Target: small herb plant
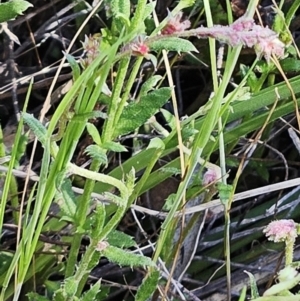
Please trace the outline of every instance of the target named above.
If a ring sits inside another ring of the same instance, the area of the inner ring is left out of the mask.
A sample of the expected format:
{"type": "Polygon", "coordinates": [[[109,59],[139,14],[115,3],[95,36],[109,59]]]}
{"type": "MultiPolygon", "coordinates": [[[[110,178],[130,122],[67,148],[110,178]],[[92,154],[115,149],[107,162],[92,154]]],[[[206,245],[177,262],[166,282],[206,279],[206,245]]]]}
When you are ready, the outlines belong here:
{"type": "MultiPolygon", "coordinates": [[[[155,3],[140,0],[134,5],[128,0],[114,0],[97,2],[90,16],[101,7],[106,9],[111,21],[110,26],[102,29],[100,36],[86,36],[83,42],[84,55],[79,60],[65,52],[65,58],[72,69],[73,84],[56,109],[48,124],[43,122],[47,101],[39,119],[23,110],[10,160],[1,198],[0,229],[3,227],[5,206],[10,200],[9,196],[14,179],[13,172],[19,161],[19,139],[25,122],[43,147],[43,154],[38,182],[28,197],[26,210],[14,216],[15,223],[20,227],[14,255],[8,256],[0,276],[1,300],[18,300],[26,283],[41,274],[40,283],[45,287],[45,295],[27,290],[29,300],[104,300],[106,291],[99,280],[87,289],[88,276],[103,258],[118,265],[142,269],[144,274],[134,297],[137,301],[147,300],[157,292],[162,295],[167,294],[172,276],[172,265],[180,246],[173,252],[173,234],[177,226],[178,213],[186,202],[199,163],[208,169],[201,180],[202,194],[207,187],[208,202],[218,189],[224,209],[226,226],[230,224],[230,212],[235,185],[227,185],[224,146],[236,143],[240,137],[264,125],[266,119],[271,122],[280,116],[294,111],[293,102],[281,102],[271,115],[261,109],[274,103],[274,90],[268,89],[253,97],[248,106],[234,101],[247,82],[252,91],[259,92],[270,71],[286,56],[286,40],[279,39],[284,30],[280,26],[280,33],[255,23],[253,17],[257,1],[250,1],[246,14],[228,25],[213,25],[209,1],[203,1],[208,27],[191,28],[191,22],[183,19],[182,10],[191,7],[195,2],[191,0],[181,0],[162,22],[154,24],[148,21],[156,20],[155,3]],[[176,109],[176,99],[169,71],[169,86],[164,84],[163,77],[155,73],[163,58],[165,66],[169,66],[167,53],[190,54],[199,52],[194,44],[187,39],[192,37],[209,39],[211,66],[213,77],[213,97],[193,115],[181,120],[176,109]],[[178,189],[172,198],[168,213],[163,222],[151,258],[133,251],[138,249],[134,239],[116,229],[127,211],[141,194],[175,174],[179,174],[181,179],[178,189]],[[122,136],[137,132],[146,124],[154,128],[161,136],[152,139],[148,145],[121,165],[107,172],[111,154],[123,153],[129,151],[117,140],[122,136]],[[243,47],[253,48],[257,56],[254,66],[242,68],[244,79],[230,94],[226,93],[243,47]],[[63,245],[50,245],[47,255],[41,253],[47,246],[39,240],[43,232],[59,232],[67,228],[70,234],[63,236],[62,241],[68,248],[67,252],[63,245]],[[92,141],[83,152],[90,160],[89,168],[80,167],[72,161],[81,138],[87,132],[92,141]],[[174,113],[170,118],[170,132],[162,127],[153,117],[169,100],[173,101],[174,113]],[[216,40],[229,46],[221,82],[217,77],[216,40]],[[154,71],[153,75],[145,80],[132,96],[142,64],[149,61],[154,71]],[[179,157],[168,164],[164,170],[155,171],[154,167],[160,159],[179,149],[179,157]],[[263,78],[259,84],[253,82],[253,71],[259,59],[264,60],[263,78]],[[74,178],[85,179],[81,193],[75,193],[71,183],[74,178]],[[216,149],[220,149],[220,167],[209,162],[209,156],[216,149]],[[225,131],[224,125],[244,118],[243,123],[231,131],[225,131]],[[55,217],[49,218],[48,214],[55,204],[59,209],[55,217]],[[54,273],[60,275],[62,280],[54,281],[50,276],[54,273]],[[93,122],[101,119],[101,131],[93,122]],[[82,250],[82,239],[88,240],[88,245],[82,250]],[[171,274],[165,277],[164,265],[171,274]],[[252,118],[248,117],[254,112],[259,112],[252,118]],[[58,254],[63,254],[63,260],[58,258],[58,254]],[[166,288],[161,289],[162,282],[166,288]]],[[[9,11],[0,22],[13,18],[30,6],[24,1],[17,1],[23,5],[16,10],[11,1],[0,5],[0,13],[5,4],[9,11]]],[[[225,236],[227,258],[227,277],[230,277],[230,234],[227,226],[225,236]]],[[[289,98],[289,89],[281,83],[277,88],[281,96],[289,98]]],[[[299,89],[299,78],[290,83],[295,90],[299,89]]],[[[11,204],[15,207],[23,208],[23,204],[11,204]]],[[[283,275],[280,281],[286,282],[283,275]]]]}

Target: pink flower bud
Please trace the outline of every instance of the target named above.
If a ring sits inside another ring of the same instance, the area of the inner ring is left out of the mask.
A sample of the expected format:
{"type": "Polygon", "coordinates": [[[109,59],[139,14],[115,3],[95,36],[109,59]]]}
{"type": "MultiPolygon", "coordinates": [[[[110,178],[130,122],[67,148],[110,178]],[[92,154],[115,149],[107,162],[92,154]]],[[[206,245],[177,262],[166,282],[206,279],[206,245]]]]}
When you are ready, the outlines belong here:
{"type": "Polygon", "coordinates": [[[283,219],[282,220],[272,221],[263,231],[266,235],[270,241],[279,242],[284,242],[288,240],[293,242],[296,238],[298,234],[297,233],[297,225],[293,220],[289,219],[290,220],[283,219]]]}
{"type": "Polygon", "coordinates": [[[147,56],[150,50],[148,45],[145,42],[145,38],[142,36],[138,36],[135,40],[135,41],[129,44],[129,48],[132,52],[133,55],[140,56],[147,56]]]}
{"type": "Polygon", "coordinates": [[[188,20],[182,21],[182,17],[183,13],[181,12],[180,12],[174,16],[173,17],[169,11],[169,18],[168,22],[162,30],[161,33],[164,35],[169,35],[175,33],[184,31],[184,30],[189,28],[191,25],[190,21],[188,20]]]}
{"type": "Polygon", "coordinates": [[[204,174],[202,182],[203,186],[206,186],[212,183],[216,182],[217,178],[217,174],[215,170],[212,169],[208,169],[204,174]]]}

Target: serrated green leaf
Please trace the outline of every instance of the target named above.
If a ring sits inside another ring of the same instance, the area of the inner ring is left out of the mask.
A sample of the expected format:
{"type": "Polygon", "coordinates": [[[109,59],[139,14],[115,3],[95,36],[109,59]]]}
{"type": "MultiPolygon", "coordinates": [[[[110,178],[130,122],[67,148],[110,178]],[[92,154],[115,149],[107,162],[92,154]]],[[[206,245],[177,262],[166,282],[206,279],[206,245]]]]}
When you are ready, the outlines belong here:
{"type": "Polygon", "coordinates": [[[146,96],[149,91],[153,89],[154,89],[158,82],[158,81],[162,79],[162,76],[158,75],[154,75],[147,80],[145,82],[142,86],[140,92],[139,96],[142,97],[142,96],[146,96]]]}
{"type": "Polygon", "coordinates": [[[64,215],[65,216],[72,219],[70,220],[74,220],[77,208],[77,205],[75,201],[76,198],[74,193],[72,189],[72,185],[70,180],[69,179],[65,179],[62,183],[60,188],[63,201],[58,203],[63,214],[62,219],[64,219],[64,215]]]}
{"type": "Polygon", "coordinates": [[[189,52],[193,51],[198,52],[198,51],[195,47],[190,41],[183,39],[175,37],[165,37],[167,38],[162,38],[158,40],[151,42],[150,47],[150,49],[157,52],[162,50],[173,51],[180,52],[178,53],[185,52],[189,52]]]}
{"type": "Polygon", "coordinates": [[[112,0],[110,4],[110,6],[112,13],[114,17],[113,20],[112,31],[115,31],[120,32],[123,30],[124,26],[128,28],[130,25],[130,0],[112,0]]]}
{"type": "Polygon", "coordinates": [[[117,136],[127,134],[133,131],[145,123],[152,116],[156,113],[158,109],[162,107],[168,100],[171,94],[171,88],[162,88],[152,92],[141,98],[139,102],[137,103],[134,102],[125,107],[122,113],[118,123],[115,129],[114,136],[117,137],[117,136]]]}
{"type": "Polygon", "coordinates": [[[62,288],[61,288],[55,292],[53,297],[53,301],[65,301],[66,299],[66,297],[62,288]]]}
{"type": "Polygon", "coordinates": [[[101,145],[101,138],[98,130],[94,124],[88,122],[86,125],[86,128],[89,134],[92,138],[95,143],[99,146],[101,145]]]}
{"type": "Polygon", "coordinates": [[[233,186],[231,185],[227,185],[222,183],[218,183],[217,186],[219,194],[220,199],[223,204],[225,204],[229,200],[231,193],[233,189],[233,186]]]}
{"type": "Polygon", "coordinates": [[[158,1],[153,1],[153,2],[146,4],[144,12],[143,20],[144,20],[148,17],[150,17],[152,13],[156,6],[156,2],[158,1]]]}
{"type": "Polygon", "coordinates": [[[147,148],[148,149],[152,148],[159,149],[165,149],[165,145],[163,141],[164,140],[159,139],[161,138],[156,137],[152,139],[151,139],[149,144],[147,148]]]}
{"type": "MultiPolygon", "coordinates": [[[[25,296],[27,296],[29,301],[49,301],[51,300],[47,298],[36,293],[32,292],[29,293],[25,296]]],[[[1,6],[0,8],[1,10],[1,6]]]]}
{"type": "Polygon", "coordinates": [[[106,300],[107,299],[111,289],[110,287],[106,287],[102,286],[100,291],[97,295],[97,300],[102,301],[102,300],[106,300]]]}
{"type": "Polygon", "coordinates": [[[187,126],[182,129],[182,137],[183,141],[187,141],[188,139],[192,137],[199,132],[197,131],[199,130],[197,130],[191,126],[187,126]]]}
{"type": "Polygon", "coordinates": [[[11,0],[11,1],[4,3],[0,3],[0,23],[8,21],[16,18],[17,16],[22,14],[28,8],[33,6],[32,4],[26,1],[22,0],[11,0]]]}
{"type": "Polygon", "coordinates": [[[74,278],[76,277],[72,276],[66,279],[65,279],[63,287],[63,291],[67,298],[73,298],[71,297],[75,296],[78,286],[78,281],[74,278]]]}
{"type": "Polygon", "coordinates": [[[280,61],[280,64],[284,72],[299,72],[300,68],[300,60],[293,58],[287,58],[285,59],[280,61]]]}
{"type": "Polygon", "coordinates": [[[68,62],[69,63],[72,70],[74,82],[80,75],[80,69],[79,65],[75,59],[74,56],[70,55],[71,54],[65,53],[63,50],[63,54],[65,55],[68,62]]]}
{"type": "Polygon", "coordinates": [[[34,133],[37,138],[42,144],[43,145],[45,145],[47,137],[47,131],[43,124],[32,115],[25,112],[21,114],[24,119],[25,123],[27,123],[27,124],[34,133]]]}
{"type": "Polygon", "coordinates": [[[144,301],[149,300],[149,299],[155,290],[157,286],[159,280],[160,274],[158,270],[154,270],[154,271],[148,274],[147,275],[143,280],[143,281],[138,290],[135,297],[135,301],[144,301]]]}
{"type": "Polygon", "coordinates": [[[119,14],[116,14],[115,19],[115,21],[121,21],[120,24],[122,26],[126,25],[126,27],[129,27],[130,26],[130,22],[129,18],[127,18],[125,14],[121,13],[117,13],[119,14]]]}
{"type": "Polygon", "coordinates": [[[80,299],[82,301],[90,301],[99,300],[96,297],[97,295],[100,291],[100,281],[99,281],[96,283],[85,293],[83,295],[80,299]]]}
{"type": "Polygon", "coordinates": [[[85,153],[94,158],[98,160],[102,163],[106,165],[108,164],[108,159],[105,150],[100,147],[97,145],[90,145],[85,149],[85,153]]]}
{"type": "Polygon", "coordinates": [[[101,145],[104,149],[106,149],[110,151],[117,152],[128,152],[128,150],[122,145],[121,144],[116,142],[110,141],[111,142],[107,142],[101,145]]]}
{"type": "Polygon", "coordinates": [[[104,225],[106,214],[105,210],[105,206],[103,204],[99,203],[96,208],[94,212],[93,219],[93,223],[91,228],[90,235],[93,240],[98,240],[104,225]]]}
{"type": "Polygon", "coordinates": [[[172,193],[174,194],[170,194],[165,201],[164,205],[163,206],[163,211],[170,211],[174,204],[174,202],[176,194],[172,193]]]}
{"type": "Polygon", "coordinates": [[[93,269],[96,265],[97,266],[101,257],[101,253],[99,252],[94,252],[90,259],[90,261],[89,261],[87,270],[89,270],[89,271],[93,269]]]}
{"type": "Polygon", "coordinates": [[[180,0],[177,6],[176,7],[176,11],[179,11],[185,8],[190,7],[193,5],[194,5],[195,1],[196,0],[180,0]]]}
{"type": "Polygon", "coordinates": [[[46,289],[48,294],[52,296],[58,289],[59,291],[60,286],[60,282],[59,281],[45,280],[44,285],[46,289]]]}
{"type": "Polygon", "coordinates": [[[135,246],[136,246],[136,242],[132,239],[134,238],[124,233],[117,230],[113,230],[115,231],[110,232],[107,237],[107,242],[111,245],[115,247],[124,248],[129,248],[135,246]]]}
{"type": "Polygon", "coordinates": [[[130,171],[126,174],[126,186],[130,194],[131,194],[134,188],[135,184],[135,170],[133,166],[130,171]]]}
{"type": "Polygon", "coordinates": [[[103,250],[102,253],[109,261],[116,263],[122,266],[138,267],[141,266],[143,267],[148,266],[156,266],[154,262],[149,258],[145,256],[134,254],[112,246],[109,246],[103,250]]]}
{"type": "Polygon", "coordinates": [[[130,0],[111,0],[111,9],[114,15],[120,14],[120,13],[124,14],[124,15],[128,20],[130,16],[130,0]]]}
{"type": "Polygon", "coordinates": [[[172,167],[162,167],[160,170],[160,172],[168,173],[172,175],[179,175],[181,174],[181,170],[180,168],[172,167]]]}

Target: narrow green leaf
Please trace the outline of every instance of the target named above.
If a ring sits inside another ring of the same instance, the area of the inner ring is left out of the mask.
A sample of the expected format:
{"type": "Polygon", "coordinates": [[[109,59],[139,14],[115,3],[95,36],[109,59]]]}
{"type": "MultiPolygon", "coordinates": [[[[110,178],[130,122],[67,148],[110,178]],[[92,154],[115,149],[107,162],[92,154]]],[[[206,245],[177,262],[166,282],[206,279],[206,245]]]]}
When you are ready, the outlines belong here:
{"type": "Polygon", "coordinates": [[[20,136],[20,139],[18,141],[18,146],[16,156],[15,163],[15,167],[17,167],[21,158],[25,153],[28,141],[28,133],[25,134],[20,136]]]}
{"type": "Polygon", "coordinates": [[[243,286],[242,290],[240,294],[240,296],[238,301],[245,301],[246,300],[247,290],[247,286],[243,286]]]}
{"type": "Polygon", "coordinates": [[[139,288],[135,297],[135,301],[144,301],[149,300],[149,299],[155,290],[157,286],[159,280],[160,274],[158,270],[154,270],[154,271],[148,274],[147,275],[143,280],[143,281],[139,288]]]}
{"type": "Polygon", "coordinates": [[[249,276],[250,280],[251,295],[251,299],[254,299],[259,297],[259,294],[255,278],[253,274],[247,271],[243,271],[249,276]]]}
{"type": "Polygon", "coordinates": [[[124,233],[117,230],[113,230],[115,231],[110,232],[107,237],[107,242],[111,245],[117,247],[124,248],[129,248],[135,246],[136,246],[136,242],[132,239],[134,238],[124,233]]]}
{"type": "Polygon", "coordinates": [[[101,145],[101,138],[98,130],[94,124],[88,122],[86,125],[86,128],[89,134],[92,138],[95,143],[99,146],[101,145]]]}
{"type": "Polygon", "coordinates": [[[107,142],[101,145],[104,149],[115,152],[128,152],[128,151],[124,146],[119,143],[111,141],[109,142],[107,142]]]}
{"type": "Polygon", "coordinates": [[[103,250],[102,253],[109,261],[116,263],[122,266],[138,267],[141,266],[143,267],[148,266],[156,266],[154,262],[149,258],[141,255],[134,254],[112,246],[109,246],[103,250]]]}
{"type": "Polygon", "coordinates": [[[190,41],[183,39],[175,37],[165,37],[167,38],[162,38],[156,41],[151,42],[150,47],[150,49],[157,52],[163,50],[181,52],[189,52],[193,51],[198,52],[198,51],[195,47],[190,41]]]}
{"type": "Polygon", "coordinates": [[[108,159],[105,150],[97,145],[90,145],[86,148],[85,153],[87,154],[93,158],[98,160],[104,164],[107,165],[108,163],[108,159]]]}
{"type": "Polygon", "coordinates": [[[0,23],[8,21],[16,18],[17,16],[22,14],[28,8],[33,6],[32,4],[26,1],[22,0],[11,0],[11,1],[4,3],[0,3],[0,23]]]}
{"type": "Polygon", "coordinates": [[[74,81],[78,79],[80,75],[80,69],[79,65],[73,56],[67,53],[66,54],[63,50],[63,54],[65,55],[68,62],[69,63],[72,70],[73,76],[74,81]]]}
{"type": "Polygon", "coordinates": [[[45,145],[47,137],[47,131],[46,129],[41,122],[37,120],[34,116],[25,112],[23,112],[22,115],[24,119],[25,123],[27,123],[30,128],[34,133],[37,138],[42,144],[43,145],[45,145]]]}
{"type": "Polygon", "coordinates": [[[169,127],[173,130],[176,128],[176,122],[175,118],[173,114],[167,110],[162,108],[161,110],[160,108],[160,111],[163,115],[169,127]]]}
{"type": "Polygon", "coordinates": [[[141,98],[141,100],[137,103],[134,102],[125,107],[123,112],[117,125],[116,126],[114,134],[115,137],[121,135],[127,134],[136,129],[145,123],[152,116],[156,113],[158,109],[162,107],[168,100],[171,94],[171,88],[162,88],[152,92],[141,98]]]}

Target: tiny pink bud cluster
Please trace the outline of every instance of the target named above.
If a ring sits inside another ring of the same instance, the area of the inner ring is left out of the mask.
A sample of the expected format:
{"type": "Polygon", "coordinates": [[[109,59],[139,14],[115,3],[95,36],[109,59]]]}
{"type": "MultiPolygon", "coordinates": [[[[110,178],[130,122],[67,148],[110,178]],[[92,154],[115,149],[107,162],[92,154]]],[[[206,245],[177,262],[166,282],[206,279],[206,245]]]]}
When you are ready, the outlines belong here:
{"type": "Polygon", "coordinates": [[[181,32],[189,28],[190,28],[191,24],[189,20],[186,20],[182,21],[182,17],[183,13],[181,12],[180,12],[174,16],[173,17],[169,11],[169,19],[167,23],[161,32],[164,35],[168,35],[181,32]]]}
{"type": "Polygon", "coordinates": [[[297,225],[293,220],[281,219],[283,220],[272,221],[263,231],[270,241],[279,242],[294,241],[298,235],[297,230],[297,225]]]}
{"type": "Polygon", "coordinates": [[[212,169],[208,169],[204,174],[203,178],[202,183],[204,186],[208,186],[208,185],[213,183],[217,181],[218,179],[216,171],[212,169]]]}
{"type": "Polygon", "coordinates": [[[134,41],[127,45],[123,48],[123,51],[130,50],[132,54],[132,55],[139,56],[143,56],[147,58],[148,55],[150,50],[149,46],[145,43],[145,37],[140,35],[141,36],[137,36],[134,41]]]}

